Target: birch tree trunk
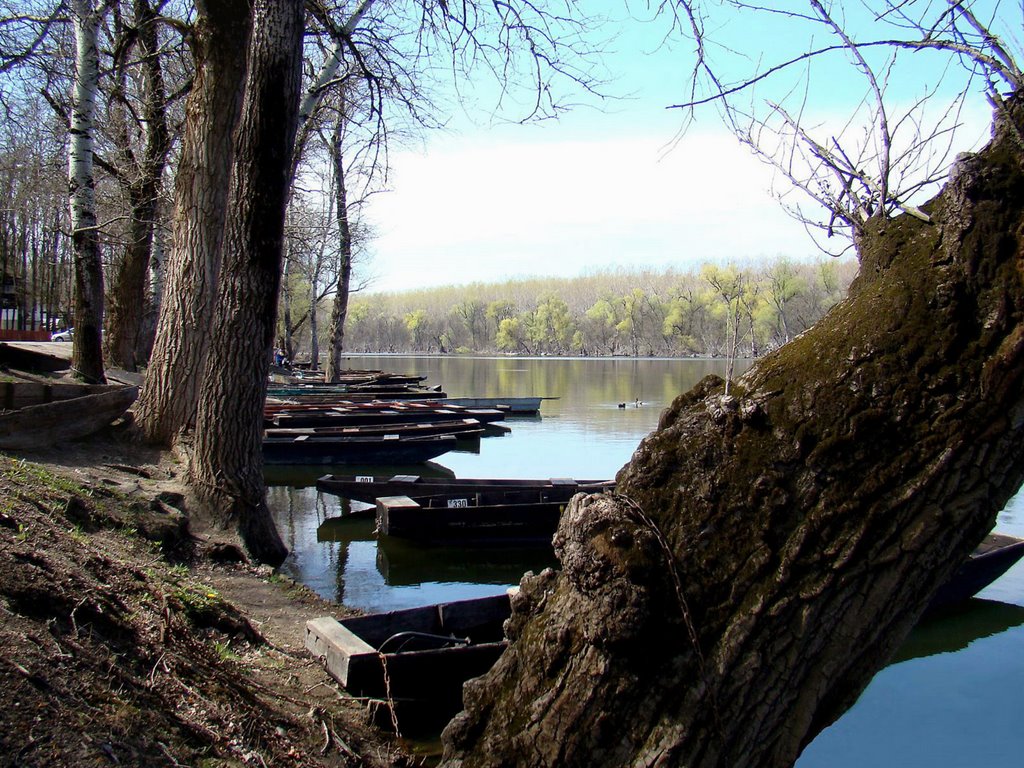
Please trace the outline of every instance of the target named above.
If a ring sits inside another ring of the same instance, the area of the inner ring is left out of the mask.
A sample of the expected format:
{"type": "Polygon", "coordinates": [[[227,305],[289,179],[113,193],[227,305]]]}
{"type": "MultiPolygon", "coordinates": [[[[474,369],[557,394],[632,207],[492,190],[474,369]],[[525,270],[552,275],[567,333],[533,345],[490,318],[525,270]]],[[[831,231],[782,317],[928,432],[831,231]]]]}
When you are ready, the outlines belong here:
{"type": "Polygon", "coordinates": [[[253,7],[253,36],[250,48],[246,94],[237,135],[226,243],[209,355],[200,392],[194,446],[189,475],[202,514],[223,530],[236,529],[251,557],[262,562],[280,564],[287,551],[277,532],[265,502],[262,453],[262,409],[267,386],[282,265],[284,223],[295,138],[301,79],[303,4],[301,0],[258,0],[253,7]]]}
{"type": "Polygon", "coordinates": [[[908,216],[869,222],[858,244],[863,267],[847,298],[811,330],[757,363],[725,397],[722,382],[711,377],[675,401],[617,478],[618,494],[574,498],[562,520],[554,542],[563,570],[525,578],[507,627],[511,646],[490,673],[466,685],[466,709],[443,734],[446,768],[478,766],[790,766],[811,739],[850,706],[918,619],[935,590],[992,528],[998,512],[1020,487],[1024,472],[1024,169],[1020,140],[1024,110],[1014,96],[988,149],[960,161],[944,191],[926,207],[933,225],[908,216]]]}
{"type": "Polygon", "coordinates": [[[71,5],[76,45],[75,77],[70,119],[69,152],[69,203],[74,259],[75,289],[75,331],[71,364],[76,376],[91,384],[105,382],[102,352],[102,336],[104,292],[102,266],[95,202],[93,159],[96,101],[99,88],[99,68],[97,38],[102,12],[94,7],[91,0],[73,0],[71,5]]]}
{"type": "Polygon", "coordinates": [[[187,105],[183,142],[176,179],[172,245],[165,274],[161,307],[149,370],[135,410],[137,421],[147,440],[168,446],[179,432],[194,425],[198,390],[209,341],[219,272],[230,175],[234,152],[233,135],[240,111],[245,84],[246,58],[251,26],[250,3],[246,0],[201,0],[195,4],[198,12],[193,31],[193,50],[196,63],[195,77],[187,105]]]}
{"type": "Polygon", "coordinates": [[[336,206],[335,210],[339,235],[340,255],[337,284],[330,321],[330,340],[328,346],[328,355],[325,371],[325,381],[330,382],[340,381],[343,361],[344,330],[349,298],[352,267],[352,234],[349,219],[342,143],[344,114],[342,109],[339,115],[332,139],[332,157],[335,179],[336,206]]]}

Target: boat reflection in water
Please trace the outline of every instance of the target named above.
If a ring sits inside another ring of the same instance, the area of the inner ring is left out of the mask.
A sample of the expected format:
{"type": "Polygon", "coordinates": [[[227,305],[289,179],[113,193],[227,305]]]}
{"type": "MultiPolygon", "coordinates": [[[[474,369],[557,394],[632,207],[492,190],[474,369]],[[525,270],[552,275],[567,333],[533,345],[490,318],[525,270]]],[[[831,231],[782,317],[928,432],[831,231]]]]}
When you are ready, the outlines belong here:
{"type": "Polygon", "coordinates": [[[961,603],[957,607],[932,616],[928,616],[916,625],[889,664],[946,653],[951,653],[965,649],[973,642],[992,636],[1024,624],[1024,606],[980,598],[972,598],[961,603]]]}
{"type": "Polygon", "coordinates": [[[389,586],[413,586],[427,582],[466,582],[472,580],[482,583],[505,584],[518,584],[524,573],[530,571],[537,573],[547,567],[558,567],[552,546],[500,548],[496,547],[466,548],[458,547],[425,547],[391,537],[381,536],[378,541],[376,561],[377,569],[389,586]]]}

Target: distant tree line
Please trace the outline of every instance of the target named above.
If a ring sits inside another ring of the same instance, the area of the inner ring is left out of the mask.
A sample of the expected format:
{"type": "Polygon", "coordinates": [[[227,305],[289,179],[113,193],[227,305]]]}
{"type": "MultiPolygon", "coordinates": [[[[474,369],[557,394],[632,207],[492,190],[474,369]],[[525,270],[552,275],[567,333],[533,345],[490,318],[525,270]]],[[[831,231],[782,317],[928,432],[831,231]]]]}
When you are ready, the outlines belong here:
{"type": "Polygon", "coordinates": [[[816,261],[796,261],[784,258],[747,266],[706,264],[695,271],[617,270],[573,278],[539,278],[388,294],[364,295],[351,301],[346,332],[348,352],[503,353],[531,355],[646,356],[758,356],[783,344],[812,325],[844,296],[857,268],[856,261],[824,258],[816,261]]]}

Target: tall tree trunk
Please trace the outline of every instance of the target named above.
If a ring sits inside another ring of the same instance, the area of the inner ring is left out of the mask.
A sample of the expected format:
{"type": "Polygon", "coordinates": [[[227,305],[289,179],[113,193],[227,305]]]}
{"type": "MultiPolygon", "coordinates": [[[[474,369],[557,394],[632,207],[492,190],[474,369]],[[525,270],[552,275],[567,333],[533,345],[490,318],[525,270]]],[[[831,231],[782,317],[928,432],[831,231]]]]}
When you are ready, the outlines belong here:
{"type": "Polygon", "coordinates": [[[179,431],[193,426],[200,381],[208,347],[219,272],[230,175],[234,151],[233,136],[244,94],[247,49],[251,27],[250,2],[241,0],[196,3],[198,14],[193,31],[193,53],[196,64],[195,78],[187,104],[183,143],[176,177],[172,248],[167,266],[155,341],[145,384],[136,405],[136,418],[147,440],[168,445],[179,431]]]}
{"type": "Polygon", "coordinates": [[[310,306],[309,312],[310,332],[310,370],[315,371],[320,370],[319,361],[320,352],[318,334],[319,334],[318,321],[317,281],[314,279],[311,283],[309,292],[310,306]]]}
{"type": "MultiPolygon", "coordinates": [[[[289,252],[285,259],[283,267],[283,284],[281,293],[282,311],[282,332],[280,341],[287,360],[294,360],[291,314],[291,272],[293,263],[292,256],[292,243],[290,239],[287,246],[289,252]]],[[[294,161],[291,179],[294,181],[294,161]]],[[[290,195],[293,187],[290,183],[290,195]]]]}
{"type": "Polygon", "coordinates": [[[102,265],[96,215],[93,167],[93,153],[96,101],[99,84],[99,69],[97,39],[101,13],[94,9],[91,0],[74,0],[72,7],[76,46],[75,79],[70,122],[69,165],[69,198],[75,274],[75,332],[72,357],[72,366],[77,376],[87,382],[105,382],[101,345],[104,295],[102,265]]]}
{"type": "Polygon", "coordinates": [[[209,361],[204,371],[196,424],[194,452],[190,462],[190,478],[202,510],[221,529],[236,528],[249,553],[257,560],[278,565],[287,553],[266,505],[262,468],[262,409],[266,391],[281,274],[284,222],[301,84],[303,5],[302,0],[258,0],[253,7],[253,30],[246,95],[236,142],[236,155],[231,184],[231,206],[209,361]]]}
{"type": "Polygon", "coordinates": [[[814,736],[848,708],[916,622],[934,591],[982,539],[1024,477],[1024,174],[1020,141],[1024,112],[1015,96],[988,149],[961,161],[942,194],[927,205],[934,227],[908,216],[870,222],[858,245],[863,268],[848,297],[813,329],[757,363],[725,397],[720,380],[708,379],[673,403],[618,477],[618,494],[575,498],[562,520],[554,542],[563,570],[525,578],[508,627],[511,646],[489,674],[466,686],[467,709],[445,731],[445,766],[789,766],[814,736]]]}
{"type": "Polygon", "coordinates": [[[337,286],[333,303],[330,324],[330,341],[328,347],[328,357],[325,369],[325,381],[332,382],[340,380],[343,362],[344,330],[350,291],[353,249],[351,228],[349,220],[342,141],[344,130],[344,110],[340,110],[332,141],[332,158],[335,177],[336,215],[339,235],[340,255],[337,286]]]}
{"type": "Polygon", "coordinates": [[[145,362],[148,345],[145,336],[145,316],[147,301],[147,285],[159,188],[171,142],[166,120],[166,98],[160,57],[156,15],[147,0],[134,0],[134,25],[137,31],[146,95],[142,107],[142,121],[147,136],[140,167],[134,170],[128,192],[131,208],[129,241],[110,290],[106,345],[109,362],[130,371],[137,370],[138,365],[145,362]]]}
{"type": "Polygon", "coordinates": [[[166,240],[166,230],[163,224],[163,210],[158,200],[158,206],[154,214],[154,229],[151,241],[151,247],[147,280],[145,309],[140,340],[139,359],[148,361],[151,357],[162,298],[165,268],[166,240]]]}
{"type": "MultiPolygon", "coordinates": [[[[303,95],[298,108],[298,123],[296,131],[296,147],[289,176],[293,183],[313,125],[312,118],[328,93],[344,61],[344,53],[350,44],[350,37],[377,0],[361,0],[349,18],[339,27],[330,29],[335,45],[324,61],[314,81],[303,95]]],[[[285,351],[288,359],[294,359],[290,298],[290,285],[286,282],[285,286],[283,330],[285,351]]],[[[315,316],[311,314],[312,325],[311,342],[311,363],[313,370],[317,370],[319,363],[319,355],[315,316]]],[[[311,292],[315,299],[316,287],[314,282],[311,292]]],[[[315,312],[315,300],[311,305],[311,313],[315,312]]],[[[331,22],[328,14],[321,20],[331,22]]],[[[286,281],[290,261],[286,265],[286,281]]]]}

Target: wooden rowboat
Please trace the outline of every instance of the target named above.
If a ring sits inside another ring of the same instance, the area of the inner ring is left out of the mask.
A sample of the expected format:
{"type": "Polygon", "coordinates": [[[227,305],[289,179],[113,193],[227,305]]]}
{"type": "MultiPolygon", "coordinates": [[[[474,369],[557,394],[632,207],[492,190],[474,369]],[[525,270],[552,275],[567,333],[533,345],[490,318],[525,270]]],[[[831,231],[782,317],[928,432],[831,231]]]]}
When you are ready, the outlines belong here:
{"type": "Polygon", "coordinates": [[[404,474],[379,476],[369,475],[345,475],[329,474],[319,478],[316,483],[318,490],[373,504],[378,497],[404,495],[412,497],[421,496],[435,496],[443,494],[472,494],[495,491],[523,491],[533,493],[537,499],[543,492],[550,501],[567,500],[577,492],[595,492],[614,489],[614,480],[581,480],[570,478],[530,479],[463,478],[443,478],[404,474]]]}
{"type": "Polygon", "coordinates": [[[113,385],[92,385],[68,383],[2,382],[0,386],[0,438],[0,448],[28,450],[88,436],[103,428],[125,413],[138,396],[138,388],[133,386],[113,385]]]}

